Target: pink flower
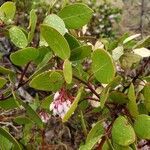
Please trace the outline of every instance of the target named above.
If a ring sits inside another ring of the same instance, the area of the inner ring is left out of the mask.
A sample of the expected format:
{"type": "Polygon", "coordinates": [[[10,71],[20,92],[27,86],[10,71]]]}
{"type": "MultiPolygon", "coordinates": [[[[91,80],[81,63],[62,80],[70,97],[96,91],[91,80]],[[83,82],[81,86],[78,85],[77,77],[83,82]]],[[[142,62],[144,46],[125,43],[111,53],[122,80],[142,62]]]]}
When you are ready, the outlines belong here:
{"type": "Polygon", "coordinates": [[[62,118],[63,118],[65,114],[66,114],[69,109],[71,105],[71,100],[72,102],[73,97],[72,97],[63,89],[60,91],[55,93],[53,102],[50,104],[50,111],[53,111],[53,115],[55,116],[58,115],[62,118]]]}
{"type": "Polygon", "coordinates": [[[50,117],[50,116],[47,112],[41,111],[39,114],[40,117],[43,123],[47,123],[49,121],[50,117]]]}

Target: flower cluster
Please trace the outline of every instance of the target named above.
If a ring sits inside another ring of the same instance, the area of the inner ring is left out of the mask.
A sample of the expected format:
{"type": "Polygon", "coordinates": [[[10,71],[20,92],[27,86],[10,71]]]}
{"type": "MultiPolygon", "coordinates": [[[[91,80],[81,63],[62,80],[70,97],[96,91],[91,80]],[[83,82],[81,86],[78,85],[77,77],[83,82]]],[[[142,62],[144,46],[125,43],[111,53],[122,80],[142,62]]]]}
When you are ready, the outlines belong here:
{"type": "Polygon", "coordinates": [[[62,119],[66,113],[69,109],[71,105],[71,103],[73,99],[74,98],[69,95],[68,94],[63,88],[62,90],[59,90],[61,91],[55,93],[53,102],[50,104],[50,111],[53,111],[53,115],[55,116],[57,115],[61,117],[62,119]]]}

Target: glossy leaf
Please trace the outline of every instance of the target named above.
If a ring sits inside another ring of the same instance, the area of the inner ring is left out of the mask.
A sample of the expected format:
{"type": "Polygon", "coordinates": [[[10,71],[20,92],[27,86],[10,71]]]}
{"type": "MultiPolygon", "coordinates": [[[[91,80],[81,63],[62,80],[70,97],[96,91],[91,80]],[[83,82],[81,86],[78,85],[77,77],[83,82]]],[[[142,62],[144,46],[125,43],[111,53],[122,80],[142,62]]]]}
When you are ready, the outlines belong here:
{"type": "Polygon", "coordinates": [[[16,11],[16,7],[14,2],[5,2],[0,8],[0,12],[2,12],[4,16],[1,18],[0,19],[1,19],[5,22],[10,22],[14,17],[16,11]]]}
{"type": "Polygon", "coordinates": [[[79,100],[80,100],[83,89],[82,86],[78,91],[77,95],[74,100],[73,103],[72,103],[70,108],[65,115],[62,120],[64,122],[68,121],[68,120],[72,115],[76,109],[78,105],[79,100]]]}
{"type": "Polygon", "coordinates": [[[150,112],[150,85],[148,82],[144,87],[143,91],[144,99],[144,103],[147,110],[148,111],[150,112]]]}
{"type": "Polygon", "coordinates": [[[11,40],[15,46],[20,48],[24,48],[28,45],[28,41],[26,36],[22,30],[18,27],[16,26],[14,26],[10,28],[9,31],[9,35],[11,40]]]}
{"type": "Polygon", "coordinates": [[[63,20],[65,23],[67,28],[71,29],[75,29],[79,28],[83,26],[89,22],[91,18],[93,13],[92,9],[91,9],[87,6],[81,3],[79,3],[75,4],[69,5],[63,8],[58,14],[63,20]]]}
{"type": "Polygon", "coordinates": [[[95,50],[92,55],[92,69],[95,76],[98,81],[102,83],[108,83],[112,81],[115,75],[116,71],[114,64],[114,63],[111,57],[108,53],[109,52],[103,51],[105,50],[97,49],[99,50],[95,50]]]}
{"type": "Polygon", "coordinates": [[[87,45],[83,46],[81,46],[76,48],[71,51],[71,55],[70,60],[73,61],[81,60],[87,57],[90,57],[91,55],[92,47],[87,45]]]}
{"type": "Polygon", "coordinates": [[[49,26],[45,25],[41,25],[41,33],[43,37],[46,41],[50,47],[55,53],[56,55],[65,60],[66,58],[67,60],[70,56],[70,49],[68,44],[65,38],[55,29],[49,26]]]}
{"type": "Polygon", "coordinates": [[[13,53],[11,53],[10,58],[12,62],[16,65],[21,66],[23,66],[29,62],[34,60],[38,57],[39,53],[37,49],[30,47],[23,49],[17,51],[13,53]]]}
{"type": "Polygon", "coordinates": [[[64,21],[58,16],[54,14],[51,14],[47,16],[46,17],[43,22],[45,24],[50,26],[55,29],[62,35],[64,35],[66,33],[67,29],[66,29],[64,21]]]}
{"type": "Polygon", "coordinates": [[[134,130],[131,125],[130,125],[128,121],[125,117],[121,116],[119,116],[115,121],[112,128],[112,138],[113,142],[119,145],[123,146],[127,146],[131,144],[135,141],[135,134],[134,130]]]}
{"type": "Polygon", "coordinates": [[[21,150],[21,148],[19,144],[15,138],[6,130],[4,128],[0,127],[0,135],[4,136],[6,138],[12,143],[13,143],[17,150],[21,150]]]}
{"type": "Polygon", "coordinates": [[[62,74],[58,72],[54,71],[46,71],[36,76],[31,80],[30,85],[32,87],[39,90],[48,91],[56,91],[60,89],[63,84],[64,81],[63,78],[62,74]]]}
{"type": "Polygon", "coordinates": [[[131,82],[131,84],[128,91],[128,97],[129,101],[127,106],[131,115],[134,117],[137,117],[138,113],[139,114],[137,105],[136,101],[136,97],[134,89],[134,86],[131,82]]]}
{"type": "Polygon", "coordinates": [[[30,31],[28,35],[28,42],[30,43],[32,41],[34,34],[34,33],[36,26],[37,20],[37,16],[35,12],[36,11],[32,9],[30,12],[30,16],[29,27],[27,28],[30,28],[30,31]]]}
{"type": "Polygon", "coordinates": [[[4,78],[0,77],[0,89],[4,87],[3,86],[7,83],[7,80],[4,78]]]}
{"type": "Polygon", "coordinates": [[[150,140],[150,116],[142,114],[143,115],[139,115],[136,119],[134,124],[134,128],[136,133],[139,138],[144,139],[150,140]]]}
{"type": "Polygon", "coordinates": [[[72,65],[70,61],[69,60],[65,60],[63,66],[63,72],[65,80],[69,85],[72,81],[72,65]]]}

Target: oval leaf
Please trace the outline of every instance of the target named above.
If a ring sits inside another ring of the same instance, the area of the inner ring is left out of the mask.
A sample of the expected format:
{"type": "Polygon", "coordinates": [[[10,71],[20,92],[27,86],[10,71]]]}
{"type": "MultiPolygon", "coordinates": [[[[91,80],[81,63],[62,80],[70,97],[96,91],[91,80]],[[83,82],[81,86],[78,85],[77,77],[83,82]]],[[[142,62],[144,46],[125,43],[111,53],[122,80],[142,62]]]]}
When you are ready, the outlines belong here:
{"type": "Polygon", "coordinates": [[[72,35],[68,33],[67,32],[64,36],[68,43],[71,50],[76,48],[80,46],[80,44],[78,40],[72,35]]]}
{"type": "Polygon", "coordinates": [[[125,117],[121,116],[119,116],[115,121],[112,128],[112,138],[113,142],[119,145],[123,146],[127,146],[134,142],[135,140],[135,133],[132,127],[129,123],[127,119],[125,117]]]}
{"type": "Polygon", "coordinates": [[[83,4],[71,4],[73,5],[69,5],[63,8],[58,14],[64,21],[67,27],[67,28],[71,29],[75,29],[79,28],[83,26],[89,22],[92,16],[93,12],[94,11],[87,6],[83,4]]]}
{"type": "Polygon", "coordinates": [[[17,51],[11,54],[10,57],[11,60],[15,65],[22,66],[33,60],[34,60],[38,57],[39,53],[37,49],[30,47],[20,50],[17,51]]]}
{"type": "Polygon", "coordinates": [[[0,12],[1,10],[4,15],[4,18],[0,18],[5,22],[7,22],[8,20],[8,22],[13,19],[16,11],[16,7],[14,2],[5,2],[0,8],[0,12]]]}
{"type": "Polygon", "coordinates": [[[116,71],[114,64],[114,63],[111,57],[106,51],[99,49],[97,50],[95,50],[92,55],[92,69],[95,76],[98,81],[102,83],[108,83],[112,81],[115,75],[116,71]]]}
{"type": "Polygon", "coordinates": [[[139,138],[144,139],[150,140],[150,116],[142,114],[143,115],[139,115],[136,119],[134,124],[134,128],[136,133],[139,138]]]}
{"type": "Polygon", "coordinates": [[[30,83],[30,86],[36,89],[46,91],[55,91],[59,90],[62,86],[63,82],[64,82],[62,74],[58,73],[60,72],[52,71],[46,71],[42,73],[33,78],[30,83]]]}
{"type": "Polygon", "coordinates": [[[46,41],[50,47],[55,53],[56,55],[65,60],[66,58],[67,60],[70,56],[70,49],[68,44],[65,38],[55,29],[49,26],[45,25],[41,25],[41,33],[43,37],[46,41]]]}
{"type": "Polygon", "coordinates": [[[20,48],[24,48],[28,45],[28,41],[25,34],[24,33],[19,27],[15,26],[11,27],[9,30],[9,34],[10,38],[14,45],[20,48]]]}
{"type": "Polygon", "coordinates": [[[54,14],[53,14],[46,16],[46,17],[43,22],[43,23],[52,27],[58,31],[61,35],[64,35],[66,33],[67,29],[66,29],[64,21],[58,16],[54,14]]]}
{"type": "Polygon", "coordinates": [[[87,57],[90,57],[91,55],[92,47],[88,45],[86,45],[84,46],[78,47],[74,49],[71,51],[71,55],[70,60],[73,61],[81,60],[87,57]]]}
{"type": "Polygon", "coordinates": [[[65,80],[69,85],[72,81],[72,66],[70,61],[69,60],[65,60],[64,64],[63,65],[63,72],[65,80]]]}

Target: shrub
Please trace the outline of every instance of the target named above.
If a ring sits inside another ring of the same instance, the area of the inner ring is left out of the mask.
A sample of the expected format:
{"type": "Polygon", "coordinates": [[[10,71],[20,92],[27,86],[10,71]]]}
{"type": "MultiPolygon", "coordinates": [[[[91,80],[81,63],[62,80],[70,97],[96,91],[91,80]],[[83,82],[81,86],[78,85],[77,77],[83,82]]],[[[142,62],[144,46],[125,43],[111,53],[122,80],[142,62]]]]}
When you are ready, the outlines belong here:
{"type": "Polygon", "coordinates": [[[1,37],[10,42],[10,48],[2,49],[1,54],[0,79],[0,112],[1,110],[0,119],[0,137],[2,149],[29,149],[38,147],[44,149],[52,148],[53,145],[60,145],[66,147],[67,143],[63,143],[64,130],[69,128],[68,136],[74,136],[74,140],[71,144],[72,149],[89,150],[94,148],[101,149],[136,149],[136,147],[141,147],[141,140],[144,139],[147,145],[150,138],[150,119],[149,115],[150,109],[149,59],[150,53],[149,49],[150,43],[150,38],[149,36],[139,41],[140,34],[130,36],[126,34],[115,40],[87,39],[78,33],[81,28],[89,22],[93,14],[93,10],[83,3],[76,3],[64,6],[57,14],[48,14],[42,23],[37,24],[38,18],[34,10],[30,10],[29,21],[29,25],[27,29],[13,22],[16,10],[16,5],[12,2],[6,2],[0,8],[0,23],[1,37]],[[62,141],[57,141],[60,135],[53,131],[49,133],[48,131],[51,126],[56,130],[59,123],[62,136],[61,137],[62,141]],[[76,131],[79,133],[82,140],[75,141],[76,131]],[[39,35],[34,35],[36,29],[39,35]],[[63,128],[66,124],[67,128],[63,128]],[[54,120],[59,118],[61,120],[54,120]]]}

